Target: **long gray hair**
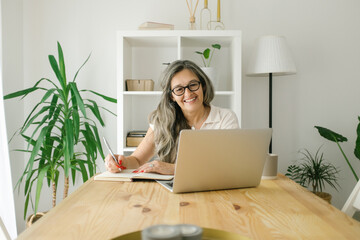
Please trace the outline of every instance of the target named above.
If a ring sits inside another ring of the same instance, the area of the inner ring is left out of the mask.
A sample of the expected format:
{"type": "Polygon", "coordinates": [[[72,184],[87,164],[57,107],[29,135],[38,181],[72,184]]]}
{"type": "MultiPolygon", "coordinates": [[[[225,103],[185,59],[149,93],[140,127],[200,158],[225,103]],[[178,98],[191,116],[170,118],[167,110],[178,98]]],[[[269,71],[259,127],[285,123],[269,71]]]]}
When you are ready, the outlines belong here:
{"type": "Polygon", "coordinates": [[[196,64],[188,60],[178,60],[171,63],[165,70],[161,78],[161,86],[163,90],[160,102],[156,110],[150,114],[149,120],[154,126],[154,133],[155,149],[160,161],[171,163],[175,163],[179,134],[182,129],[188,129],[192,128],[188,124],[181,109],[177,103],[172,100],[171,83],[173,76],[182,70],[187,69],[194,73],[200,80],[203,91],[204,99],[203,105],[209,107],[214,97],[214,88],[209,78],[196,64]]]}

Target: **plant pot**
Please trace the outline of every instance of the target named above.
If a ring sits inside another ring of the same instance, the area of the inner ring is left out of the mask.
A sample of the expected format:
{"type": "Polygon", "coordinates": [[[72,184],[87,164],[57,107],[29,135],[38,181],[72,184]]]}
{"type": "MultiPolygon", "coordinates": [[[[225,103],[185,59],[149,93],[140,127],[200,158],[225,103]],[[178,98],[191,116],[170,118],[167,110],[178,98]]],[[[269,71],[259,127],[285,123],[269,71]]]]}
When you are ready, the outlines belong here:
{"type": "Polygon", "coordinates": [[[326,201],[330,204],[331,204],[332,195],[328,193],[324,192],[314,192],[314,194],[326,201]]]}
{"type": "Polygon", "coordinates": [[[30,215],[27,219],[26,222],[26,228],[30,227],[33,224],[42,217],[44,216],[46,212],[38,212],[38,213],[30,215]]]}
{"type": "Polygon", "coordinates": [[[216,69],[212,67],[201,67],[202,71],[208,76],[212,83],[213,84],[214,90],[218,90],[219,86],[219,81],[218,81],[216,69]]]}
{"type": "Polygon", "coordinates": [[[266,158],[264,167],[262,175],[262,179],[266,179],[264,180],[271,179],[275,179],[277,178],[278,168],[278,155],[276,154],[271,154],[269,153],[266,158]]]}

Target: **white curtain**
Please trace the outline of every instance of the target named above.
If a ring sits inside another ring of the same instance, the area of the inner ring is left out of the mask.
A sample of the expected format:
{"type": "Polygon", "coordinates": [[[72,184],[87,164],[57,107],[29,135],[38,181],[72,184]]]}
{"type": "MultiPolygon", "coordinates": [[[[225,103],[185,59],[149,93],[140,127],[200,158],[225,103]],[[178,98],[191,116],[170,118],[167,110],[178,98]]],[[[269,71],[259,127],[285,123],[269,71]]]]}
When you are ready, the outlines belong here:
{"type": "Polygon", "coordinates": [[[2,221],[3,221],[7,231],[12,239],[16,239],[17,235],[15,212],[13,192],[13,187],[12,182],[8,148],[8,144],[4,111],[3,90],[3,82],[2,78],[3,74],[2,49],[2,31],[1,0],[0,2],[0,214],[2,221]]]}

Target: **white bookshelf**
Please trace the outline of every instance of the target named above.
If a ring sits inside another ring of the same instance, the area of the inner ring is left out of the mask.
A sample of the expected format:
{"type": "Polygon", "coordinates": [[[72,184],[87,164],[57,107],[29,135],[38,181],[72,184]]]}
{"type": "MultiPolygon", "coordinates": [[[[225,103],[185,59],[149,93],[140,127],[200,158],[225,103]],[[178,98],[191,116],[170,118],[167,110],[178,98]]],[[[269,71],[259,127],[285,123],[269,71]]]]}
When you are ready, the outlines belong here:
{"type": "Polygon", "coordinates": [[[216,31],[205,31],[201,30],[197,31],[186,30],[182,31],[175,30],[163,31],[142,31],[117,31],[117,94],[118,101],[117,108],[117,122],[118,152],[121,154],[126,154],[135,150],[135,148],[126,147],[126,136],[129,131],[136,130],[148,130],[148,116],[158,105],[162,92],[160,86],[160,76],[166,66],[161,63],[169,63],[176,60],[182,59],[188,59],[202,66],[202,62],[200,56],[194,51],[201,51],[215,43],[219,43],[222,47],[220,51],[216,50],[211,66],[216,68],[218,77],[220,82],[218,89],[215,89],[215,97],[212,103],[217,106],[232,109],[237,115],[241,127],[241,31],[234,30],[216,31]],[[152,79],[154,82],[154,91],[125,91],[125,83],[126,79],[152,79]]]}

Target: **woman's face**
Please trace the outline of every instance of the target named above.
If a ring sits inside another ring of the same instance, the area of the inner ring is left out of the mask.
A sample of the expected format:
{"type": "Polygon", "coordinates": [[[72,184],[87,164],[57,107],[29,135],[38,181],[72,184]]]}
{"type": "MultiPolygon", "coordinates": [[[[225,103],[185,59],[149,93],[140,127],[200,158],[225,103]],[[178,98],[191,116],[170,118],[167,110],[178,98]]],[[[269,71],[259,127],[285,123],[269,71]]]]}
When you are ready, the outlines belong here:
{"type": "Polygon", "coordinates": [[[187,112],[191,112],[198,111],[203,105],[203,89],[199,79],[193,72],[187,69],[184,69],[173,76],[171,83],[172,96],[172,100],[176,101],[184,113],[187,112]],[[184,93],[180,96],[178,96],[174,93],[180,94],[182,89],[180,87],[186,87],[184,93]],[[197,87],[199,88],[194,91],[197,87]],[[200,84],[200,86],[197,85],[200,84]]]}

